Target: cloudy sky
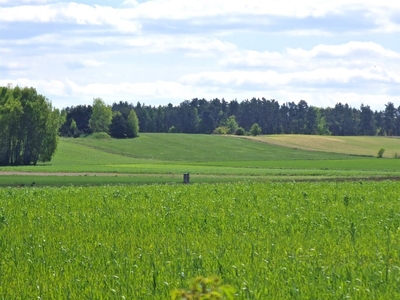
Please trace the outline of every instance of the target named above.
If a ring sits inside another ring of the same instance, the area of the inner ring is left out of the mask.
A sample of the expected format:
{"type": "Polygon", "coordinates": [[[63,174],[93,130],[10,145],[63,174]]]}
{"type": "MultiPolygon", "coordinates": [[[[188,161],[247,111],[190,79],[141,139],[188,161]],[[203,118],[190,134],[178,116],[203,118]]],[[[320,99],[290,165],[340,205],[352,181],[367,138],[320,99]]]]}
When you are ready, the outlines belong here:
{"type": "Polygon", "coordinates": [[[358,108],[363,104],[382,111],[388,101],[400,106],[400,0],[249,0],[243,1],[221,0],[83,0],[75,2],[62,2],[54,0],[0,0],[0,85],[32,86],[52,101],[57,108],[82,104],[91,104],[94,98],[99,97],[111,104],[120,100],[135,104],[139,101],[148,105],[176,104],[196,97],[210,100],[214,98],[239,101],[256,97],[276,100],[280,103],[304,100],[310,105],[321,107],[333,106],[339,102],[358,108]]]}

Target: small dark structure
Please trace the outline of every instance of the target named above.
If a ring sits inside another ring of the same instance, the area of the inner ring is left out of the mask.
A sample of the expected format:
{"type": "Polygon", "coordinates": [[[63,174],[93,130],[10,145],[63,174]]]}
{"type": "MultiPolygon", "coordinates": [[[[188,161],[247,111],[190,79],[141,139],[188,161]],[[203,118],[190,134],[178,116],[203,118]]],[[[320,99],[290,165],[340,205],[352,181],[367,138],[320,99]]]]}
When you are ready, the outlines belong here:
{"type": "Polygon", "coordinates": [[[184,173],[183,176],[183,182],[186,184],[188,184],[190,179],[189,173],[184,173]]]}

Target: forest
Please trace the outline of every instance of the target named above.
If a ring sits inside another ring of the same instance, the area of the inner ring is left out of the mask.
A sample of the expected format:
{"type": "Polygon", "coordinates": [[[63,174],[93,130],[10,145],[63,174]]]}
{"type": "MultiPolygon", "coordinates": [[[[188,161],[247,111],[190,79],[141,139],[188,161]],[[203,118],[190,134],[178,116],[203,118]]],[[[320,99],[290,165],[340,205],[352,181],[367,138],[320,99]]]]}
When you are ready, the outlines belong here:
{"type": "MultiPolygon", "coordinates": [[[[112,119],[109,132],[112,137],[120,138],[127,137],[125,133],[129,114],[131,110],[135,111],[139,122],[140,132],[160,132],[202,134],[220,133],[245,134],[251,130],[253,125],[257,124],[261,134],[311,134],[344,136],[367,135],[395,136],[400,135],[400,108],[389,102],[382,111],[373,111],[369,105],[362,104],[359,109],[352,107],[347,104],[338,103],[332,108],[321,108],[309,105],[304,99],[297,102],[288,102],[281,104],[275,100],[254,98],[240,102],[236,100],[228,101],[217,99],[209,100],[195,98],[191,100],[185,100],[178,105],[154,106],[145,105],[139,102],[135,105],[127,102],[116,102],[112,104],[112,119]]],[[[93,110],[91,105],[80,105],[64,108],[61,112],[62,118],[59,135],[74,137],[92,133],[89,123],[93,110]]]]}

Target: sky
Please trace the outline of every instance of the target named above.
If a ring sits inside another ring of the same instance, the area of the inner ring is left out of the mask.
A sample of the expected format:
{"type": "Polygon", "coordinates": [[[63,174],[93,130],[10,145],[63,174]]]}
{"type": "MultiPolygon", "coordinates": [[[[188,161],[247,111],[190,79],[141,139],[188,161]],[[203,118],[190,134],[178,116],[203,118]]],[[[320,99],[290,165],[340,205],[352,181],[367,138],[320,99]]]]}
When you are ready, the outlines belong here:
{"type": "Polygon", "coordinates": [[[310,105],[321,107],[333,107],[339,102],[359,109],[361,104],[368,105],[374,110],[384,110],[387,103],[391,102],[400,107],[400,0],[295,0],[249,0],[243,1],[221,0],[103,0],[68,2],[49,0],[0,0],[0,86],[12,85],[33,87],[52,102],[53,106],[60,108],[92,103],[94,98],[101,98],[108,104],[121,101],[155,106],[180,103],[195,98],[235,100],[241,101],[254,98],[274,99],[280,103],[305,101],[310,105]]]}

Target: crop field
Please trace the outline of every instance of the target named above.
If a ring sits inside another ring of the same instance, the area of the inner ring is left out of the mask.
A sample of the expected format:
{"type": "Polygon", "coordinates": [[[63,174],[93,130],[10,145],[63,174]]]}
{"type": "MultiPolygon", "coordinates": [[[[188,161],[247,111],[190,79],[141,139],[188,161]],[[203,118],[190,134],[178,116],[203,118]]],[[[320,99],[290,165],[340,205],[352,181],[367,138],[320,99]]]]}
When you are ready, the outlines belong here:
{"type": "Polygon", "coordinates": [[[253,137],[245,137],[250,139],[265,142],[274,145],[292,148],[296,148],[305,150],[320,151],[358,155],[376,156],[379,149],[384,148],[385,150],[384,157],[391,158],[396,154],[400,155],[400,137],[364,136],[328,136],[306,135],[292,135],[269,135],[253,137]]]}
{"type": "Polygon", "coordinates": [[[0,299],[168,299],[170,291],[176,288],[187,287],[190,279],[199,275],[206,276],[214,274],[220,276],[224,282],[236,288],[236,299],[399,299],[400,292],[400,183],[393,181],[355,181],[351,182],[319,182],[297,183],[289,182],[216,184],[117,186],[90,187],[0,188],[0,299]]]}
{"type": "Polygon", "coordinates": [[[56,154],[50,163],[34,166],[0,167],[0,186],[68,186],[75,185],[132,184],[175,183],[182,182],[182,173],[191,173],[191,182],[196,183],[255,181],[267,182],[272,181],[317,180],[376,179],[380,180],[389,178],[396,179],[400,178],[400,159],[394,159],[385,154],[383,159],[377,159],[376,154],[380,147],[384,147],[389,154],[400,148],[400,139],[380,137],[335,137],[290,135],[257,137],[250,139],[231,136],[175,134],[153,134],[147,133],[135,139],[117,140],[113,139],[61,138],[56,154]],[[305,145],[314,146],[305,150],[305,145]],[[275,145],[278,139],[282,145],[275,145]],[[342,145],[354,145],[350,148],[342,145]]]}

